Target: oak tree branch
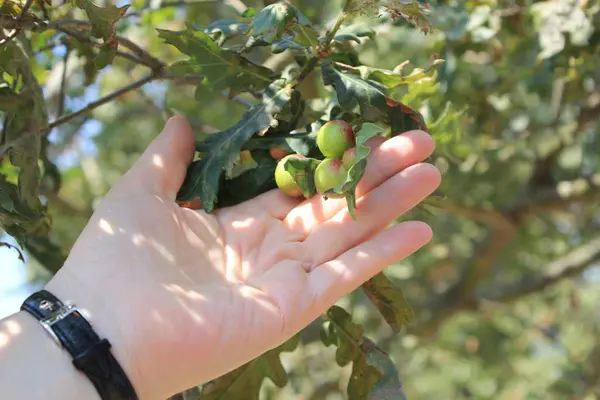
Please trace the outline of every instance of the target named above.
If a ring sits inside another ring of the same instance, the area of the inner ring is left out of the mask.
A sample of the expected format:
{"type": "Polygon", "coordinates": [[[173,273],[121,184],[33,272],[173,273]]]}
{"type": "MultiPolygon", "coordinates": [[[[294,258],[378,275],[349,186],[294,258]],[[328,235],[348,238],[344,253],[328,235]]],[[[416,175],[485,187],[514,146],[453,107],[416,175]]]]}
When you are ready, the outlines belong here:
{"type": "Polygon", "coordinates": [[[540,275],[525,278],[519,282],[502,286],[496,289],[489,295],[484,297],[479,301],[506,302],[513,301],[533,293],[539,292],[556,283],[579,274],[595,263],[600,261],[600,237],[597,237],[544,267],[545,272],[540,275]]]}

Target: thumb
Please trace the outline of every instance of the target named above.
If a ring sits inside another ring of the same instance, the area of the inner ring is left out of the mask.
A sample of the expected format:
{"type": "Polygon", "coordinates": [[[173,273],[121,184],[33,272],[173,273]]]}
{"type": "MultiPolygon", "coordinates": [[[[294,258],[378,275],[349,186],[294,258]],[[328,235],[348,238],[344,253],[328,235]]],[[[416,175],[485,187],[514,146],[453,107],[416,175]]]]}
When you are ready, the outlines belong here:
{"type": "Polygon", "coordinates": [[[175,200],[176,194],[184,180],[187,169],[193,158],[194,152],[194,137],[190,126],[186,118],[182,116],[176,116],[170,118],[161,132],[152,142],[138,160],[123,178],[125,186],[134,187],[140,187],[149,192],[171,200],[175,200]]]}

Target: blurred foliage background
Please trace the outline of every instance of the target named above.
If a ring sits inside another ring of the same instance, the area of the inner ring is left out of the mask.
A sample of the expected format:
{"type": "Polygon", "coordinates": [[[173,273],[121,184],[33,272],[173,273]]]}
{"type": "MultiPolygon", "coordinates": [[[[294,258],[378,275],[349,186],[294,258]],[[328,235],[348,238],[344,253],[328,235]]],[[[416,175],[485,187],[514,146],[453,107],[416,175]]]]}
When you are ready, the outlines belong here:
{"type": "MultiPolygon", "coordinates": [[[[392,69],[410,59],[407,69],[428,64],[434,55],[446,61],[436,68],[435,78],[395,89],[395,96],[423,114],[439,144],[433,161],[445,174],[441,190],[445,197],[404,217],[426,219],[436,233],[432,244],[385,272],[403,289],[415,311],[415,319],[402,334],[396,337],[360,291],[340,302],[366,330],[368,335],[389,353],[398,366],[408,399],[500,399],[505,400],[570,399],[600,399],[600,40],[600,2],[593,0],[443,0],[431,1],[433,32],[427,35],[400,20],[394,22],[364,15],[356,19],[372,28],[376,36],[351,44],[364,65],[392,69]]],[[[235,101],[179,80],[148,80],[145,84],[53,129],[41,145],[47,150],[41,191],[51,219],[35,229],[25,249],[30,280],[46,281],[56,269],[104,194],[137,158],[174,112],[187,115],[198,136],[226,128],[246,110],[243,96],[235,101]]],[[[248,7],[261,7],[273,1],[246,0],[198,1],[135,0],[116,26],[117,34],[135,45],[122,47],[111,65],[98,71],[86,50],[64,41],[65,33],[49,29],[18,32],[18,38],[29,46],[31,71],[41,86],[51,122],[148,75],[154,58],[170,64],[182,55],[159,39],[156,28],[182,30],[186,21],[207,26],[214,20],[238,16],[248,7]]],[[[262,399],[343,399],[351,367],[340,368],[334,363],[334,348],[324,348],[315,329],[307,328],[296,351],[281,355],[291,382],[281,390],[266,380],[262,399]]],[[[291,2],[317,26],[330,27],[338,16],[342,1],[300,0],[291,2]]],[[[288,52],[266,56],[259,48],[250,58],[280,72],[293,61],[288,52]]],[[[325,96],[319,74],[313,74],[302,85],[302,95],[309,100],[325,96]]],[[[46,6],[62,18],[82,19],[82,11],[60,3],[46,6]]],[[[0,15],[4,28],[16,4],[3,0],[0,15]]],[[[2,173],[10,178],[18,172],[3,162],[2,173]]],[[[7,116],[11,106],[0,102],[0,113],[7,116]]]]}

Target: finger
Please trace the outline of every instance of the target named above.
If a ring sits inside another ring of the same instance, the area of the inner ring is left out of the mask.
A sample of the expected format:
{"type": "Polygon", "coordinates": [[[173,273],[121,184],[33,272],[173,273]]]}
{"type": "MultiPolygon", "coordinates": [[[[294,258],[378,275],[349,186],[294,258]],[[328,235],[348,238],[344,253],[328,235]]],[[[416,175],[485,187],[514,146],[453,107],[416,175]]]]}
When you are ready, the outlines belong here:
{"type": "Polygon", "coordinates": [[[366,281],[390,265],[399,261],[415,252],[429,242],[432,237],[432,230],[427,224],[417,221],[410,221],[395,225],[385,230],[366,242],[350,249],[335,259],[320,265],[308,275],[308,286],[313,294],[316,308],[315,315],[324,312],[340,298],[356,289],[366,281]]]}
{"type": "MultiPolygon", "coordinates": [[[[362,196],[375,188],[397,173],[408,167],[424,160],[432,154],[435,146],[432,137],[424,131],[410,131],[387,140],[381,137],[374,138],[367,143],[372,150],[368,158],[366,171],[357,188],[357,197],[362,196]]],[[[334,216],[337,212],[346,207],[346,199],[332,199],[324,200],[322,196],[317,195],[293,209],[285,219],[286,224],[294,229],[301,229],[307,235],[318,226],[334,216]]]]}
{"type": "Polygon", "coordinates": [[[191,128],[186,118],[182,116],[175,116],[168,120],[162,132],[155,138],[135,164],[123,177],[123,185],[138,189],[140,185],[146,190],[165,198],[175,200],[176,195],[182,184],[188,167],[193,158],[194,152],[194,139],[191,128]]]}
{"type": "Polygon", "coordinates": [[[336,257],[340,254],[373,236],[385,228],[404,213],[415,206],[430,194],[439,186],[441,179],[439,170],[430,164],[416,164],[395,175],[384,183],[361,198],[357,203],[356,220],[352,219],[347,208],[340,210],[333,218],[316,228],[304,241],[302,245],[307,249],[311,249],[311,259],[313,267],[336,257]]]}

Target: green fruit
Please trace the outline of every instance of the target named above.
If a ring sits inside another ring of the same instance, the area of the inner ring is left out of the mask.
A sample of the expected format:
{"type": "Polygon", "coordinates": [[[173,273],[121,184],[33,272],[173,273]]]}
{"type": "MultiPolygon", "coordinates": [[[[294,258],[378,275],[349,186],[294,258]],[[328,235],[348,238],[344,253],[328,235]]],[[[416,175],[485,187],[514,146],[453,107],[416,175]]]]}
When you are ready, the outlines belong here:
{"type": "Polygon", "coordinates": [[[314,180],[317,191],[321,194],[333,198],[340,198],[345,196],[343,194],[331,193],[327,193],[328,191],[333,189],[342,184],[346,181],[347,174],[347,170],[343,165],[341,160],[328,158],[322,161],[315,169],[314,180]]]}
{"type": "Polygon", "coordinates": [[[297,158],[306,158],[299,154],[290,154],[280,159],[276,167],[275,174],[275,180],[278,187],[283,192],[287,195],[291,197],[298,197],[302,196],[302,191],[295,182],[292,175],[285,170],[285,164],[286,160],[292,157],[297,158]]]}
{"type": "Polygon", "coordinates": [[[320,128],[317,134],[317,146],[323,155],[328,158],[341,158],[345,150],[346,150],[354,146],[355,142],[355,135],[350,125],[346,122],[342,120],[334,120],[328,122],[320,128]]]}
{"type": "Polygon", "coordinates": [[[358,148],[354,147],[345,151],[343,155],[342,162],[344,167],[348,169],[355,164],[357,156],[357,149],[358,148]]]}

